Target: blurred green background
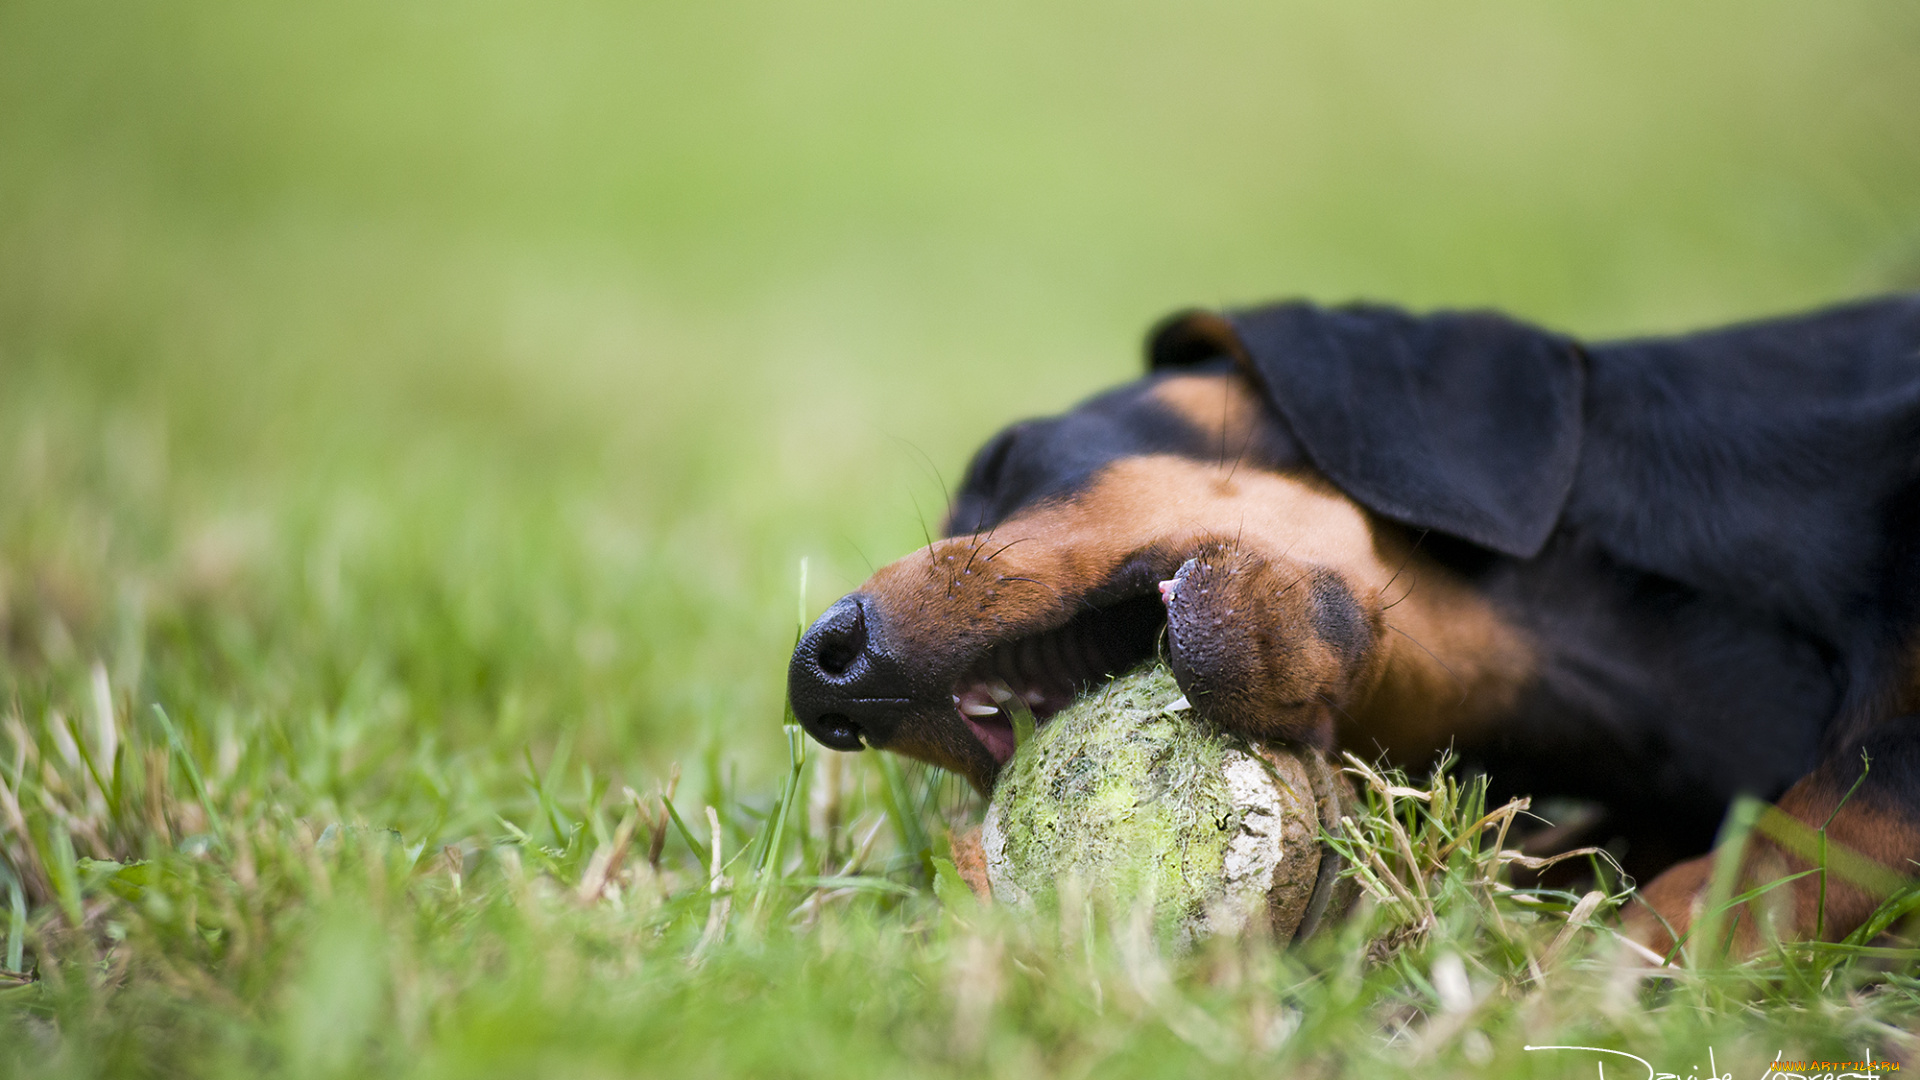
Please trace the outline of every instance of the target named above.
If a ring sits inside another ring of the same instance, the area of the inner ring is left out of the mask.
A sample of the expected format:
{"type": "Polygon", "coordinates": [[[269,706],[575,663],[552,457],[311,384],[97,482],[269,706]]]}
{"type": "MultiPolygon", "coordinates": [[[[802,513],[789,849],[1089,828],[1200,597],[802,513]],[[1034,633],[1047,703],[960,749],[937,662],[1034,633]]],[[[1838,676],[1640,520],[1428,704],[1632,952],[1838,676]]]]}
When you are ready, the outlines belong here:
{"type": "Polygon", "coordinates": [[[881,3],[352,0],[317,6],[207,0],[4,0],[0,24],[0,690],[25,710],[84,697],[96,658],[128,704],[164,699],[225,740],[276,731],[292,783],[310,767],[342,811],[388,821],[446,813],[450,794],[410,788],[406,761],[505,758],[570,739],[575,756],[633,776],[718,745],[755,781],[786,760],[778,724],[801,558],[810,559],[809,614],[912,545],[972,446],[1009,418],[1055,409],[1136,372],[1143,328],[1171,308],[1292,296],[1498,307],[1586,335],[1679,329],[1920,284],[1920,9],[1908,0],[1669,3],[881,3]]]}

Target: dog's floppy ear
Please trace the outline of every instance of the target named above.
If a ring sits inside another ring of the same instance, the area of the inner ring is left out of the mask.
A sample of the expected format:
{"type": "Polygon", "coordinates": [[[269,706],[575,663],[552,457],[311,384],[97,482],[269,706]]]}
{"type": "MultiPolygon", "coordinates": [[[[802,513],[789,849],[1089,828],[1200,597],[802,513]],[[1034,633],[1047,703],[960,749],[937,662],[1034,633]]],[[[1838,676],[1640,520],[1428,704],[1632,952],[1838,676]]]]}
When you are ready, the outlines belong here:
{"type": "Polygon", "coordinates": [[[1155,372],[1191,366],[1211,359],[1230,357],[1244,364],[1250,361],[1238,337],[1236,329],[1226,316],[1200,309],[1187,309],[1162,319],[1148,334],[1147,349],[1149,371],[1155,372]]]}
{"type": "Polygon", "coordinates": [[[1572,340],[1489,313],[1442,313],[1420,316],[1372,304],[1327,308],[1296,302],[1225,314],[1187,313],[1161,324],[1149,341],[1150,366],[1156,370],[1184,366],[1209,357],[1233,356],[1260,381],[1315,465],[1353,499],[1386,517],[1468,540],[1510,555],[1527,558],[1537,553],[1556,524],[1573,481],[1581,442],[1584,375],[1582,352],[1572,340]]]}

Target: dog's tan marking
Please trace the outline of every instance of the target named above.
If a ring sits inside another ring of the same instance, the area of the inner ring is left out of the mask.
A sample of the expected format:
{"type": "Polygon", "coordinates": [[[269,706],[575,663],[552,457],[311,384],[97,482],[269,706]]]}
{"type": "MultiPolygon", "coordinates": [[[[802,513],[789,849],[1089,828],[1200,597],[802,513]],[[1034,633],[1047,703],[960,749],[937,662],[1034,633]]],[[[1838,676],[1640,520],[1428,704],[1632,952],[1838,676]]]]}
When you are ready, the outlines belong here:
{"type": "Polygon", "coordinates": [[[1270,560],[1285,560],[1334,571],[1364,607],[1380,612],[1386,626],[1365,669],[1367,683],[1350,696],[1343,739],[1365,753],[1377,744],[1397,759],[1418,760],[1453,736],[1466,737],[1508,708],[1534,663],[1524,636],[1509,625],[1470,587],[1411,549],[1400,529],[1385,525],[1312,473],[1277,473],[1157,455],[1117,460],[1077,497],[1037,507],[983,535],[940,541],[881,569],[862,590],[881,606],[901,656],[917,664],[974,654],[992,644],[1058,627],[1074,616],[1088,592],[1108,582],[1127,559],[1147,550],[1191,554],[1210,544],[1228,543],[1270,560]]]}
{"type": "Polygon", "coordinates": [[[1166,378],[1154,386],[1150,396],[1205,435],[1211,443],[1220,447],[1222,460],[1231,461],[1251,443],[1257,426],[1263,422],[1270,407],[1249,384],[1245,376],[1236,373],[1219,375],[1183,375],[1166,378]]]}
{"type": "MultiPolygon", "coordinates": [[[[1910,818],[1858,797],[1833,811],[1852,779],[1842,785],[1823,768],[1794,785],[1779,801],[1779,809],[1814,828],[1832,817],[1827,829],[1829,840],[1909,877],[1917,870],[1913,860],[1920,857],[1920,830],[1910,818]]],[[[1861,924],[1887,896],[1885,891],[1872,888],[1870,881],[1857,881],[1839,870],[1829,870],[1824,925],[1828,937],[1841,936],[1861,924]]],[[[1817,883],[1811,878],[1794,891],[1795,930],[1810,935],[1816,921],[1819,900],[1817,883]]],[[[1795,871],[1812,865],[1807,860],[1787,855],[1786,862],[1795,871]]]]}
{"type": "MultiPolygon", "coordinates": [[[[1801,825],[1790,834],[1762,819],[1743,856],[1735,893],[1745,893],[1816,867],[1812,854],[1816,830],[1825,822],[1830,844],[1824,898],[1818,873],[1796,878],[1729,912],[1723,920],[1729,950],[1736,959],[1754,954],[1771,934],[1786,939],[1820,937],[1836,941],[1861,926],[1904,876],[1913,876],[1920,853],[1920,830],[1909,818],[1858,796],[1844,805],[1839,802],[1853,781],[1828,763],[1794,785],[1778,802],[1778,810],[1801,825]],[[1891,869],[1863,868],[1859,856],[1891,869]]],[[[1704,912],[1715,856],[1707,855],[1675,865],[1642,890],[1638,903],[1627,911],[1626,930],[1643,944],[1665,955],[1704,912]]],[[[1690,947],[1718,948],[1714,943],[1690,943],[1690,947]]]]}
{"type": "Polygon", "coordinates": [[[1418,553],[1409,554],[1406,536],[1396,533],[1390,543],[1395,563],[1406,567],[1382,595],[1390,662],[1371,696],[1341,729],[1341,742],[1362,753],[1383,749],[1394,763],[1413,768],[1456,743],[1469,743],[1499,716],[1510,714],[1519,693],[1534,671],[1536,658],[1530,641],[1456,576],[1418,553]]]}

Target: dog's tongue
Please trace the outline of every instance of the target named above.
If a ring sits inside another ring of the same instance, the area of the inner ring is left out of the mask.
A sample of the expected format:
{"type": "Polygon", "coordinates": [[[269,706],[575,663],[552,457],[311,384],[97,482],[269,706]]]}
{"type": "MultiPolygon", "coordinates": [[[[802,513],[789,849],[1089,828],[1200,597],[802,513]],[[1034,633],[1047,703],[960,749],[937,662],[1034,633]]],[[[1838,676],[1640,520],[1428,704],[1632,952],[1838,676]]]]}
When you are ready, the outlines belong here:
{"type": "Polygon", "coordinates": [[[1012,757],[1017,745],[1011,719],[1005,710],[1006,702],[1014,696],[1003,684],[981,682],[966,687],[954,696],[955,707],[977,738],[994,757],[997,763],[1003,765],[1012,757]]]}
{"type": "Polygon", "coordinates": [[[1004,765],[1013,755],[1016,748],[1016,741],[1011,723],[1001,713],[983,717],[963,716],[975,735],[994,757],[997,764],[1004,765]]]}

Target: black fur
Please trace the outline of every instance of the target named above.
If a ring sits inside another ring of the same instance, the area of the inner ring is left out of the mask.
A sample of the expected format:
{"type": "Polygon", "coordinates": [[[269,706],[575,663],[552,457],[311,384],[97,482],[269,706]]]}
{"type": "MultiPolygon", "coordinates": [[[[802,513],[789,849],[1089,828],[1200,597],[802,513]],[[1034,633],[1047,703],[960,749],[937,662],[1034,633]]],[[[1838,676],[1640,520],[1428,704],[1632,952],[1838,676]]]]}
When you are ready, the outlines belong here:
{"type": "MultiPolygon", "coordinates": [[[[1462,735],[1458,748],[1508,790],[1582,795],[1606,802],[1619,831],[1682,854],[1703,849],[1735,793],[1773,797],[1817,767],[1844,773],[1867,737],[1889,757],[1873,797],[1909,805],[1920,800],[1909,759],[1920,760],[1920,729],[1890,716],[1920,619],[1920,297],[1898,297],[1690,336],[1590,345],[1493,315],[1415,315],[1379,307],[1328,309],[1293,303],[1229,315],[1230,342],[1180,319],[1157,331],[1150,355],[1154,372],[1211,370],[1230,352],[1268,392],[1274,410],[1246,458],[1271,468],[1309,461],[1358,502],[1418,533],[1423,549],[1470,578],[1536,644],[1539,674],[1511,715],[1490,731],[1462,735]]],[[[1069,496],[1105,462],[1126,453],[1167,452],[1212,459],[1223,451],[1146,397],[1143,383],[1096,399],[1064,417],[1019,425],[981,451],[955,504],[954,532],[989,526],[1032,500],[1069,496]]]]}
{"type": "MultiPolygon", "coordinates": [[[[1584,369],[1573,341],[1490,313],[1445,313],[1418,318],[1393,308],[1369,305],[1332,309],[1291,302],[1226,316],[1252,371],[1315,466],[1351,497],[1384,516],[1517,556],[1535,555],[1553,529],[1572,485],[1581,442],[1584,369]]],[[[1164,370],[1184,358],[1150,354],[1151,366],[1164,370]]],[[[1152,343],[1166,349],[1164,333],[1152,343]]]]}
{"type": "MultiPolygon", "coordinates": [[[[1123,456],[1162,453],[1207,460],[1248,459],[1277,469],[1303,460],[1297,446],[1282,426],[1266,425],[1251,446],[1224,447],[1149,396],[1158,378],[1150,378],[1095,396],[1062,415],[1019,422],[1003,430],[977,452],[954,499],[946,528],[949,536],[987,530],[1016,511],[1050,500],[1069,497],[1083,488],[1102,467],[1123,456]]],[[[1231,371],[1231,360],[1197,357],[1186,373],[1231,371]]]]}

